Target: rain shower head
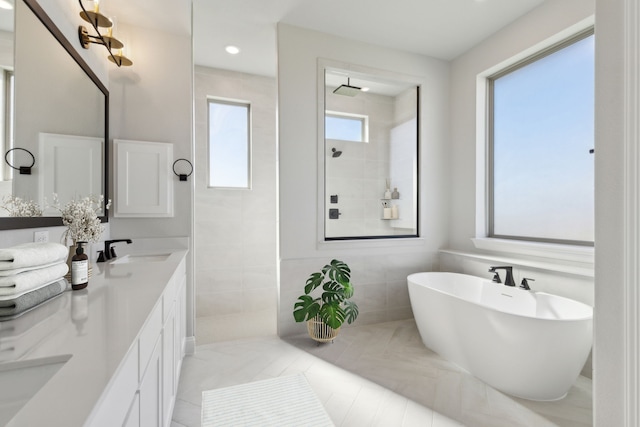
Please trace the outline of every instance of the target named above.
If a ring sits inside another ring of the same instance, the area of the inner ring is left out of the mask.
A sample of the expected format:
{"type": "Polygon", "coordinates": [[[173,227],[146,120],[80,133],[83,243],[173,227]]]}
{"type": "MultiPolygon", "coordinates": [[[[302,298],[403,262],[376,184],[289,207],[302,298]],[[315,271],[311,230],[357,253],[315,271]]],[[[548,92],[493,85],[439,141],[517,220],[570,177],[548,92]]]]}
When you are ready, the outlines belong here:
{"type": "Polygon", "coordinates": [[[340,156],[342,153],[342,151],[338,151],[336,148],[332,148],[332,157],[335,158],[340,157],[340,156]]]}
{"type": "Polygon", "coordinates": [[[351,86],[350,83],[350,78],[348,78],[348,81],[346,85],[343,84],[334,90],[333,93],[340,95],[348,96],[353,97],[357,95],[360,92],[361,88],[356,86],[351,86]]]}

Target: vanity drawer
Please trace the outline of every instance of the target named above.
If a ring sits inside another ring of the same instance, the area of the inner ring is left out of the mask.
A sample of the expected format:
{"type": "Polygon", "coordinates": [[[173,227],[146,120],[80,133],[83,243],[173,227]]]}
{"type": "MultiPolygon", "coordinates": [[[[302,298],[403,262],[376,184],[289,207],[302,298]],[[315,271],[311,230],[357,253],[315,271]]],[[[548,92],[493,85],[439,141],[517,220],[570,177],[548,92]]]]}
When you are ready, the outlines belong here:
{"type": "Polygon", "coordinates": [[[134,345],[128,352],[119,369],[113,377],[111,382],[101,400],[103,402],[96,406],[97,411],[89,424],[92,427],[109,427],[114,425],[118,425],[125,420],[129,406],[130,397],[133,396],[138,388],[138,362],[139,358],[138,347],[134,345]]]}
{"type": "Polygon", "coordinates": [[[163,316],[162,318],[164,323],[170,314],[177,296],[178,291],[183,281],[186,274],[186,269],[184,259],[178,267],[164,290],[162,299],[163,301],[163,316]]]}
{"type": "Polygon", "coordinates": [[[163,303],[163,323],[166,321],[174,305],[176,297],[178,286],[180,282],[178,277],[173,277],[170,281],[165,290],[162,297],[163,303]]]}
{"type": "Polygon", "coordinates": [[[154,347],[162,328],[162,304],[158,303],[154,308],[140,334],[138,342],[139,348],[139,365],[138,380],[141,380],[145,372],[150,358],[154,350],[154,347]]]}

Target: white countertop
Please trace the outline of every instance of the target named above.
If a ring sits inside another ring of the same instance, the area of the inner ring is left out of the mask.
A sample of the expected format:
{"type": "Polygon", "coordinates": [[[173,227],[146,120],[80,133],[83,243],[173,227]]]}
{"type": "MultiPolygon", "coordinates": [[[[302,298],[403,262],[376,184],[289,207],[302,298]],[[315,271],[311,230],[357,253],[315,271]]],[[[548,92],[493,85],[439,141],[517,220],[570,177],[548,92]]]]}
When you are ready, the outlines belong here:
{"type": "MultiPolygon", "coordinates": [[[[86,292],[70,290],[13,320],[0,323],[0,365],[10,362],[71,355],[69,359],[24,406],[7,425],[11,427],[52,426],[70,427],[83,425],[128,351],[133,344],[152,309],[159,303],[162,292],[186,254],[187,250],[158,250],[172,255],[162,262],[142,262],[123,264],[93,263],[93,271],[86,292]]],[[[11,389],[12,384],[1,383],[0,387],[5,390],[11,389]]]]}

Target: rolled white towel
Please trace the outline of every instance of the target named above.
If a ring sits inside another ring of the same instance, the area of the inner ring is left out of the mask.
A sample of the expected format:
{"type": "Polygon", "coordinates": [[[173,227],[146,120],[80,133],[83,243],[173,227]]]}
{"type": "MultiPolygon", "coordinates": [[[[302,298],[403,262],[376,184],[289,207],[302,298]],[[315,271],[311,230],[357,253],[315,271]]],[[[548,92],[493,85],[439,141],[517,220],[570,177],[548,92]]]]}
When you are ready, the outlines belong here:
{"type": "Polygon", "coordinates": [[[11,295],[16,295],[31,290],[65,276],[68,271],[68,265],[64,262],[60,262],[51,266],[31,270],[9,276],[0,276],[0,296],[11,295]]]}
{"type": "Polygon", "coordinates": [[[4,249],[0,249],[0,270],[5,270],[20,269],[32,267],[49,265],[67,260],[69,251],[67,247],[58,243],[46,242],[48,243],[28,243],[4,249]]]}

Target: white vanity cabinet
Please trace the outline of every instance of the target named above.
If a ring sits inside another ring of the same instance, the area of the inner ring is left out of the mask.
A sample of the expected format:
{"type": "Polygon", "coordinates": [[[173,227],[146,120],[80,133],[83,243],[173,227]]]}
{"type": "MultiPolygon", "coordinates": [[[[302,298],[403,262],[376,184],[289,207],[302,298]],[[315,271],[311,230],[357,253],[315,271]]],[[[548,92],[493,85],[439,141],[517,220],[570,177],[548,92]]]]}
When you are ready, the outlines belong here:
{"type": "MultiPolygon", "coordinates": [[[[147,368],[140,383],[138,393],[139,393],[140,415],[139,427],[161,427],[162,411],[162,401],[161,397],[162,389],[162,359],[164,355],[161,351],[161,337],[158,337],[151,354],[147,368]]],[[[131,425],[136,425],[134,420],[131,425]]],[[[111,425],[117,425],[116,423],[111,425]]]]}
{"type": "Polygon", "coordinates": [[[149,315],[144,325],[106,390],[103,398],[94,411],[94,415],[88,424],[92,427],[112,426],[141,427],[170,427],[182,360],[185,348],[184,344],[186,336],[186,314],[185,310],[186,292],[186,272],[184,258],[167,284],[160,298],[149,315]]]}
{"type": "Polygon", "coordinates": [[[129,408],[127,415],[123,424],[123,427],[136,427],[140,426],[140,403],[139,394],[137,391],[134,395],[134,398],[129,408]]]}

